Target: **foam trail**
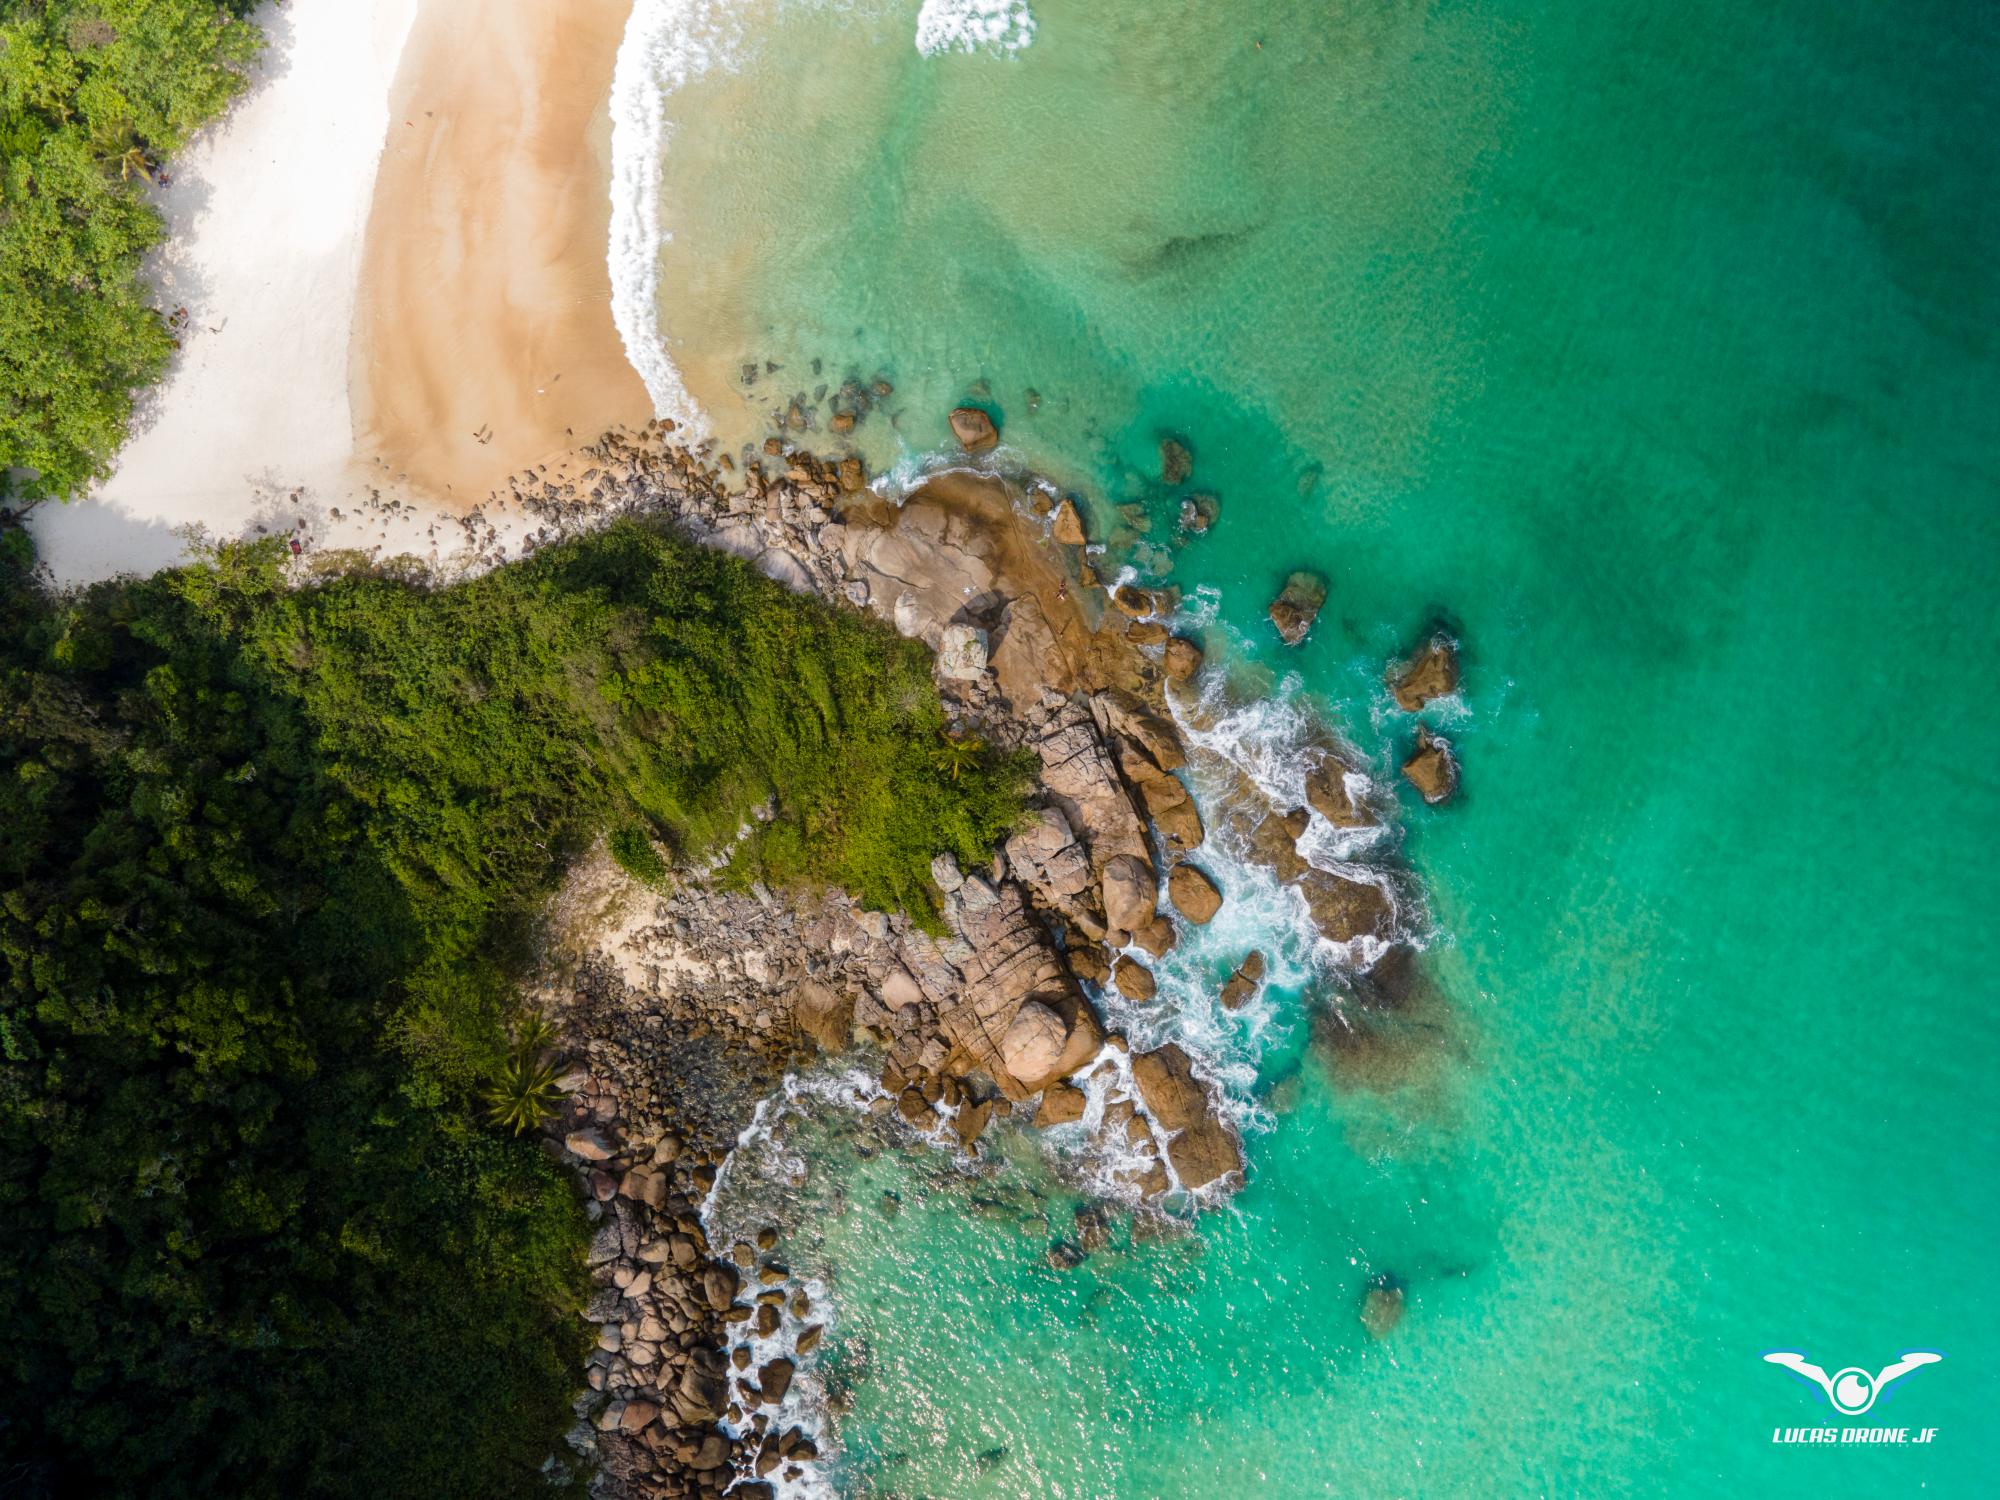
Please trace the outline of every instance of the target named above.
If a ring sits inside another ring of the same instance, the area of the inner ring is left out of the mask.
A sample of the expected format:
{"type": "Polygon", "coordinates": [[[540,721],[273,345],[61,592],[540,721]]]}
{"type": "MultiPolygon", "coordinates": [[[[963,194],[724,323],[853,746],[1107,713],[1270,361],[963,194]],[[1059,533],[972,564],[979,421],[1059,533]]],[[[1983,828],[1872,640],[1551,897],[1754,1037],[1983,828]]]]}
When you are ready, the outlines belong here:
{"type": "Polygon", "coordinates": [[[1031,44],[1037,23],[1026,0],[925,0],[918,17],[915,42],[918,52],[928,57],[954,51],[970,52],[993,51],[1003,54],[1017,53],[1031,44]]]}
{"type": "Polygon", "coordinates": [[[692,442],[708,435],[708,423],[689,393],[669,353],[660,326],[660,250],[672,238],[661,217],[661,168],[671,127],[666,116],[667,97],[699,75],[729,65],[738,54],[745,33],[740,10],[726,0],[637,0],[618,52],[611,91],[611,217],[608,258],[613,316],[629,361],[646,386],[657,415],[674,418],[692,442]]]}

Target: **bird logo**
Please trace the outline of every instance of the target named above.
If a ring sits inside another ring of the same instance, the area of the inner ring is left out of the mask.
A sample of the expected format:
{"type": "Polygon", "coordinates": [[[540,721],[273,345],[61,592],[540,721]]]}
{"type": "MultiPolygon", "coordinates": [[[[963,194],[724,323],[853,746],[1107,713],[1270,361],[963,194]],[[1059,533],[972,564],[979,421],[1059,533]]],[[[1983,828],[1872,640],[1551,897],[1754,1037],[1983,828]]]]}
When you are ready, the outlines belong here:
{"type": "Polygon", "coordinates": [[[1860,1416],[1870,1409],[1885,1387],[1914,1370],[1940,1361],[1944,1356],[1934,1352],[1908,1352],[1873,1375],[1859,1367],[1844,1367],[1830,1376],[1823,1368],[1810,1362],[1801,1353],[1780,1351],[1763,1355],[1764,1361],[1783,1367],[1821,1389],[1833,1407],[1846,1417],[1860,1416]]]}

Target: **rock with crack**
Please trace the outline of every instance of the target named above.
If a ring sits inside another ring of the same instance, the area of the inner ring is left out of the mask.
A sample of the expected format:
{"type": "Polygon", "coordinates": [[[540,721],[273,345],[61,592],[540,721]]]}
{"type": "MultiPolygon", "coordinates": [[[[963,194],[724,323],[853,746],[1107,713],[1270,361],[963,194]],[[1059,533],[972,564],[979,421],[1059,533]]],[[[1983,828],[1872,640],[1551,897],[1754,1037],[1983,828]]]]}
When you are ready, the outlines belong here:
{"type": "Polygon", "coordinates": [[[1341,760],[1330,754],[1322,754],[1306,776],[1305,793],[1308,805],[1336,827],[1349,829],[1373,826],[1375,820],[1349,787],[1350,770],[1341,760]]]}
{"type": "Polygon", "coordinates": [[[955,438],[968,453],[984,452],[998,443],[998,432],[990,415],[978,407],[962,406],[952,410],[949,416],[949,423],[955,438]]]}
{"type": "Polygon", "coordinates": [[[1053,514],[1050,533],[1053,540],[1061,544],[1073,546],[1084,546],[1087,542],[1087,535],[1079,509],[1072,499],[1066,497],[1058,503],[1053,514]]]}
{"type": "Polygon", "coordinates": [[[1037,701],[1050,677],[1051,663],[1061,660],[1060,646],[1040,604],[1033,596],[1026,595],[1011,600],[1002,611],[989,662],[1003,697],[1019,712],[1037,701]]]}
{"type": "Polygon", "coordinates": [[[1128,854],[1144,860],[1150,855],[1145,830],[1121,779],[1118,767],[1088,713],[1073,704],[1064,704],[1042,729],[1032,746],[1042,763],[1041,783],[1070,826],[1087,842],[1094,867],[1100,868],[1117,855],[1128,854]]]}
{"type": "Polygon", "coordinates": [[[1019,884],[1002,881],[992,906],[960,914],[961,934],[967,949],[961,969],[964,982],[956,1000],[941,1010],[939,1028],[965,1066],[955,1071],[986,1070],[1010,1098],[1025,1098],[1083,1065],[1101,1045],[1102,1031],[1096,1016],[1046,933],[1028,910],[1019,884]]]}
{"type": "Polygon", "coordinates": [[[1239,1009],[1252,998],[1265,973],[1265,960],[1261,952],[1253,950],[1243,960],[1225,983],[1220,994],[1220,1002],[1227,1010],[1239,1009]]]}
{"type": "Polygon", "coordinates": [[[1059,808],[1047,807],[1034,810],[1025,827],[1008,838],[1005,849],[1009,867],[1045,905],[1065,913],[1091,897],[1095,883],[1087,853],[1082,847],[1059,808]]]}
{"type": "Polygon", "coordinates": [[[1218,1116],[1208,1088],[1194,1076],[1190,1057],[1175,1043],[1133,1057],[1132,1073],[1148,1112],[1161,1129],[1170,1133],[1168,1156],[1183,1186],[1194,1191],[1242,1168],[1241,1150],[1234,1136],[1218,1116]]]}

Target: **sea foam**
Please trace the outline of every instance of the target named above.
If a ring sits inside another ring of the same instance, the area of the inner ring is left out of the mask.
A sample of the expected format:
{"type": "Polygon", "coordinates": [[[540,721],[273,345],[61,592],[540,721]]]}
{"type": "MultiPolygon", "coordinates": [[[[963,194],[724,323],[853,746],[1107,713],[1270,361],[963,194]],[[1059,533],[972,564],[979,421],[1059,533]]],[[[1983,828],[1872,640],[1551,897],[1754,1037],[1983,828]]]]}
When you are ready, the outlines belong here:
{"type": "Polygon", "coordinates": [[[1016,53],[1032,43],[1036,22],[1026,0],[925,0],[917,20],[915,48],[926,57],[954,51],[1016,53]]]}
{"type": "Polygon", "coordinates": [[[707,435],[707,421],[690,395],[670,355],[660,327],[660,251],[672,236],[663,221],[661,169],[671,126],[667,118],[667,97],[695,77],[730,65],[740,52],[744,29],[740,10],[725,0],[638,0],[619,48],[611,91],[611,217],[608,258],[613,316],[628,359],[645,384],[657,415],[674,418],[692,441],[707,435]]]}

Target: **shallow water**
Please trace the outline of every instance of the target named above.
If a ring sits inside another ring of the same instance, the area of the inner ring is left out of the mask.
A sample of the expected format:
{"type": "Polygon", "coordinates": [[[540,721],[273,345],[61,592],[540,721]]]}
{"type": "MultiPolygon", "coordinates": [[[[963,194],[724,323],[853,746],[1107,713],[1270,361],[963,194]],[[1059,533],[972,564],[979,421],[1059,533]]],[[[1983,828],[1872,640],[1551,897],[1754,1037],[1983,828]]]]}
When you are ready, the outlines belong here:
{"type": "MultiPolygon", "coordinates": [[[[1304,970],[1246,1022],[1221,1019],[1194,977],[1148,1025],[1188,1030],[1254,1100],[1248,1190],[1187,1238],[1113,1248],[1064,1273],[1044,1259],[1075,1204],[1025,1141],[986,1208],[935,1152],[889,1150],[858,1161],[837,1122],[797,1127],[817,1208],[791,1257],[834,1292],[824,1370],[850,1393],[833,1480],[846,1494],[974,1495],[1979,1493],[1992,1462],[2000,1132],[1994,1105],[1995,714],[1990,702],[2000,510],[1994,11],[1974,6],[1145,5],[1036,0],[1026,44],[920,53],[917,4],[767,0],[726,11],[685,0],[667,9],[715,43],[662,102],[657,326],[689,395],[728,444],[754,440],[798,396],[830,446],[822,386],[885,375],[897,387],[856,433],[875,467],[915,463],[945,442],[944,411],[983,390],[1016,461],[1081,489],[1101,530],[1119,501],[1148,506],[1163,545],[1180,495],[1158,484],[1157,436],[1182,434],[1223,515],[1214,533],[1146,559],[1220,599],[1206,630],[1287,672],[1387,775],[1413,730],[1379,686],[1380,664],[1441,610],[1467,643],[1464,702],[1430,714],[1463,755],[1465,793],[1444,811],[1402,800],[1403,849],[1426,890],[1438,1002],[1365,1056],[1313,1045],[1304,970]],[[1866,1449],[1774,1446],[1773,1427],[1841,1423],[1818,1394],[1758,1358],[1776,1347],[1874,1370],[1909,1348],[1944,1351],[1858,1423],[1939,1428],[1930,1445],[1866,1449]],[[1304,648],[1283,652],[1260,615],[1286,571],[1325,571],[1333,599],[1304,648]],[[1409,1315],[1379,1344],[1355,1320],[1368,1276],[1387,1269],[1409,1282],[1409,1315]]],[[[1250,903],[1206,943],[1221,962],[1250,941],[1250,903]]]]}

